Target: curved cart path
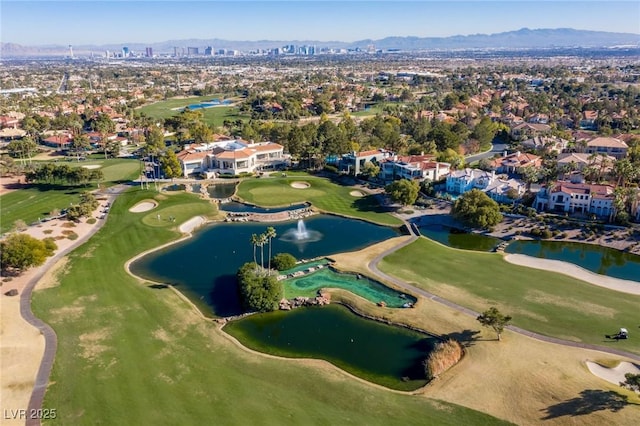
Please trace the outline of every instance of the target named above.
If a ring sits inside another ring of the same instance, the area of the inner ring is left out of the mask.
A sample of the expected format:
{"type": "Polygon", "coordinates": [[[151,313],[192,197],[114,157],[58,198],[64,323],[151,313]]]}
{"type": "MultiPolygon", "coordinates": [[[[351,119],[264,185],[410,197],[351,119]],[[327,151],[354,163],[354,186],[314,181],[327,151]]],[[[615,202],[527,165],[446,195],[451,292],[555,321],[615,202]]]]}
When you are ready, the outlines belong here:
{"type": "MultiPolygon", "coordinates": [[[[480,313],[455,303],[407,283],[395,277],[389,275],[379,270],[378,265],[381,260],[388,255],[406,246],[415,241],[419,238],[410,226],[411,238],[389,249],[375,257],[367,266],[374,273],[392,282],[396,285],[407,290],[449,307],[470,316],[476,318],[480,313]]],[[[572,347],[594,350],[626,357],[640,362],[640,355],[613,348],[606,347],[592,344],[570,341],[544,335],[530,331],[511,325],[505,327],[511,331],[542,341],[572,347]]]]}
{"type": "MultiPolygon", "coordinates": [[[[22,318],[41,332],[45,341],[45,347],[43,357],[35,379],[34,387],[27,408],[27,413],[37,413],[42,408],[44,397],[48,384],[55,357],[57,346],[57,336],[52,328],[33,314],[31,307],[31,300],[33,291],[38,282],[53,265],[76,248],[87,241],[105,224],[107,220],[100,220],[87,234],[79,238],[70,246],[51,257],[29,281],[21,293],[20,302],[20,310],[22,318]]],[[[100,196],[106,196],[109,202],[113,202],[116,196],[128,187],[119,185],[99,193],[100,196]]],[[[26,426],[38,426],[42,423],[39,418],[31,418],[27,415],[26,426]]]]}

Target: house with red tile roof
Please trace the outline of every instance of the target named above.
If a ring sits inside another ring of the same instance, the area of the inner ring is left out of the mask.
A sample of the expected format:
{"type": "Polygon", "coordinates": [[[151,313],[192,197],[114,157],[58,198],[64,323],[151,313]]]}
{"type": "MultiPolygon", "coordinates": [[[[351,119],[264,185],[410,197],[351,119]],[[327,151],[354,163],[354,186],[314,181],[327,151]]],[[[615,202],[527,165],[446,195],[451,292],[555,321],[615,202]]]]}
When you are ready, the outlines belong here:
{"type": "Polygon", "coordinates": [[[201,173],[211,177],[219,175],[238,175],[242,173],[254,173],[260,170],[266,170],[289,164],[289,156],[283,153],[283,146],[273,142],[267,142],[253,143],[241,140],[225,140],[192,146],[186,146],[184,150],[178,153],[177,157],[182,167],[184,176],[201,173]]]}
{"type": "Polygon", "coordinates": [[[542,157],[528,153],[523,153],[519,151],[493,160],[491,160],[491,166],[497,173],[506,173],[510,174],[519,173],[521,168],[529,167],[540,168],[542,164],[542,157]]]}

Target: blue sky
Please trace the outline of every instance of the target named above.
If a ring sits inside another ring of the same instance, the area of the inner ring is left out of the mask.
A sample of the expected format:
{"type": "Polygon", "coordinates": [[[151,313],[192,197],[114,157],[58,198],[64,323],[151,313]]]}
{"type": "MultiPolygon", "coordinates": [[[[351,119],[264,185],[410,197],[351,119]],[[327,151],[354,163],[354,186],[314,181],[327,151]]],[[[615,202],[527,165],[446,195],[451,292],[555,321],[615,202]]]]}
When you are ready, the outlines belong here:
{"type": "Polygon", "coordinates": [[[148,43],[188,38],[242,40],[287,40],[352,41],[370,38],[377,39],[389,36],[443,36],[501,32],[524,28],[569,28],[621,32],[640,33],[640,0],[609,1],[513,1],[459,0],[440,1],[426,0],[401,1],[369,0],[331,1],[318,0],[260,1],[239,0],[233,1],[203,0],[199,1],[97,1],[87,0],[65,1],[34,1],[0,0],[0,41],[27,45],[65,44],[148,43]]]}

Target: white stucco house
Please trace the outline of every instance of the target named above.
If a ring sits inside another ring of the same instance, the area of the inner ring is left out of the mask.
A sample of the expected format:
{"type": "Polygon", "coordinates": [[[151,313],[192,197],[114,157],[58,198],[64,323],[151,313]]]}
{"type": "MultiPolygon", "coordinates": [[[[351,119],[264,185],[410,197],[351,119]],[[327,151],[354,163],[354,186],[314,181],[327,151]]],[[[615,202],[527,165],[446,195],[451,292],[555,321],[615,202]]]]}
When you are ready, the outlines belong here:
{"type": "Polygon", "coordinates": [[[290,164],[290,157],[283,153],[283,146],[272,142],[253,143],[237,139],[239,140],[227,140],[185,147],[177,156],[182,168],[184,177],[200,173],[212,177],[218,175],[238,175],[242,173],[254,173],[258,171],[272,169],[290,164]]]}
{"type": "Polygon", "coordinates": [[[613,200],[614,202],[614,187],[610,185],[600,185],[580,183],[574,183],[567,181],[558,181],[554,185],[542,189],[537,195],[535,202],[535,208],[539,211],[547,211],[573,213],[593,214],[600,217],[609,217],[614,211],[613,200]]]}

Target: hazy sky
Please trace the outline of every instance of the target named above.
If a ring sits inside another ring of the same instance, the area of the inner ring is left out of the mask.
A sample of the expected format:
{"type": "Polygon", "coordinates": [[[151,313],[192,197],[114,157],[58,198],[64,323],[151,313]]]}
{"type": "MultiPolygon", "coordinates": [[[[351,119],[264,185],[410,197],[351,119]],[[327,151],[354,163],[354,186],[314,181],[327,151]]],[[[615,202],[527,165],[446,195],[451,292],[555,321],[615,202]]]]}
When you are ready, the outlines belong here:
{"type": "Polygon", "coordinates": [[[65,1],[34,1],[0,0],[0,41],[28,45],[61,44],[148,43],[187,38],[243,40],[285,40],[352,41],[370,38],[377,39],[389,36],[443,36],[501,32],[524,28],[570,28],[619,32],[640,33],[640,0],[609,1],[527,1],[513,0],[507,1],[457,0],[441,1],[426,0],[398,1],[371,0],[329,1],[320,0],[260,1],[237,0],[233,1],[203,0],[199,1],[95,1],[87,0],[65,1]]]}

